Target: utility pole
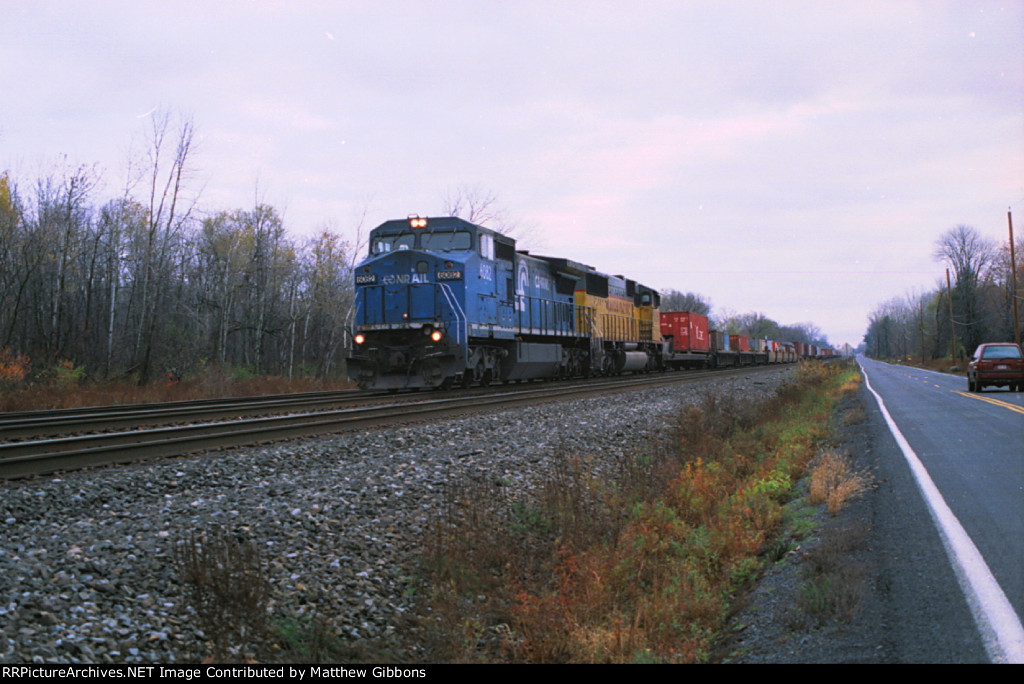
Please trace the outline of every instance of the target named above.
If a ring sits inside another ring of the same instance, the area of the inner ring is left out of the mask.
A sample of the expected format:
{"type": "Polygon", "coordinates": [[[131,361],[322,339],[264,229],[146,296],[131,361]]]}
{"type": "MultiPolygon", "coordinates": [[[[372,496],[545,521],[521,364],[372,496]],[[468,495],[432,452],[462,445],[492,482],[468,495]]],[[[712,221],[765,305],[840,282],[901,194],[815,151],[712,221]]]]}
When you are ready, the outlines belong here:
{"type": "Polygon", "coordinates": [[[947,291],[949,303],[949,310],[951,333],[951,358],[953,363],[956,364],[956,346],[955,327],[953,317],[953,304],[950,280],[949,270],[947,267],[946,269],[947,291]]]}
{"type": "Polygon", "coordinates": [[[924,340],[925,332],[923,318],[923,299],[919,299],[919,322],[920,356],[920,363],[925,364],[925,338],[924,340]]]}
{"type": "Polygon", "coordinates": [[[1010,301],[1013,315],[1014,333],[1014,341],[1019,345],[1021,341],[1018,313],[1018,305],[1016,291],[1016,263],[1012,219],[1012,213],[1008,210],[1009,243],[1010,249],[1010,271],[1011,293],[1010,301]]]}

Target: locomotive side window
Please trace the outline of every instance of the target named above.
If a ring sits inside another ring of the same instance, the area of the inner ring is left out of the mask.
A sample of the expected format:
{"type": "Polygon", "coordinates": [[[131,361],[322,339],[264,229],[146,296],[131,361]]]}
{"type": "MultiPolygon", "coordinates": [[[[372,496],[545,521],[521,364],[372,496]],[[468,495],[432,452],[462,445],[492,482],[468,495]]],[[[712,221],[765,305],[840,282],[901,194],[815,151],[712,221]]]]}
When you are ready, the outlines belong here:
{"type": "Polygon", "coordinates": [[[498,259],[511,262],[514,258],[515,252],[514,243],[508,243],[499,241],[496,244],[495,254],[498,259]]]}
{"type": "Polygon", "coordinates": [[[586,290],[588,294],[603,298],[609,297],[609,286],[608,279],[600,275],[588,273],[586,276],[586,290]]]}
{"type": "Polygon", "coordinates": [[[492,260],[494,259],[494,240],[492,235],[484,234],[480,234],[480,256],[485,259],[492,260]]]}

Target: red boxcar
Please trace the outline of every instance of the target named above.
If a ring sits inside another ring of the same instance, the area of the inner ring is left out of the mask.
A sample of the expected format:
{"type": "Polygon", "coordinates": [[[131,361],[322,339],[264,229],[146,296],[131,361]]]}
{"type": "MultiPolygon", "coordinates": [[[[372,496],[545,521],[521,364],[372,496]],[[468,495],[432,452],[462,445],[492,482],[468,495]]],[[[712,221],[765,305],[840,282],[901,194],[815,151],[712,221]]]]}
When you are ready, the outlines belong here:
{"type": "Polygon", "coordinates": [[[692,312],[660,312],[660,318],[661,334],[663,338],[671,338],[673,342],[672,349],[679,352],[706,352],[710,350],[709,330],[707,317],[692,312]]]}

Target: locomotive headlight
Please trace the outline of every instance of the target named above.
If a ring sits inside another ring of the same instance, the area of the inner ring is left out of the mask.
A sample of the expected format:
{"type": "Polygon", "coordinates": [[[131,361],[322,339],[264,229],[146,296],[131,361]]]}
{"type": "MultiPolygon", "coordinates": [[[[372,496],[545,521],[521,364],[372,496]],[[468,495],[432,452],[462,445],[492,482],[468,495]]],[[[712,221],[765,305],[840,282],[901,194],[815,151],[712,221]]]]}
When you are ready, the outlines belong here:
{"type": "Polygon", "coordinates": [[[435,329],[430,333],[430,339],[434,342],[438,342],[442,340],[443,335],[440,330],[435,329]]]}
{"type": "Polygon", "coordinates": [[[362,345],[365,341],[365,336],[362,334],[357,334],[353,339],[356,345],[362,345]]]}

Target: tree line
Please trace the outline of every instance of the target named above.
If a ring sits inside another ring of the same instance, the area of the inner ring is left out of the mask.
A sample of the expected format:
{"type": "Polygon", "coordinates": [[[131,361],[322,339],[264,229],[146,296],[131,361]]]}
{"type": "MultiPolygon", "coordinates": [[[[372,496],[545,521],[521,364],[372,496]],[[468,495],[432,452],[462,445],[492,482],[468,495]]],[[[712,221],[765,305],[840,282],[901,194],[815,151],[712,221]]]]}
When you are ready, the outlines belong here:
{"type": "Polygon", "coordinates": [[[1011,252],[1008,240],[1001,244],[985,238],[972,226],[959,225],[945,233],[936,241],[933,256],[947,267],[948,281],[942,277],[931,290],[907,294],[882,303],[872,311],[864,341],[865,353],[876,358],[914,358],[931,359],[970,356],[980,343],[995,341],[1013,341],[1015,336],[1013,311],[1022,311],[1020,286],[1024,281],[1024,240],[1016,238],[1014,248],[1016,264],[1011,265],[1011,252]],[[1015,271],[1018,288],[1015,302],[1011,275],[1015,271]]]}
{"type": "Polygon", "coordinates": [[[661,311],[687,311],[709,317],[709,325],[728,334],[740,334],[755,338],[789,342],[799,342],[824,347],[831,347],[827,338],[818,327],[810,323],[800,323],[788,325],[781,324],[759,312],[750,312],[743,314],[723,312],[716,316],[711,316],[712,306],[710,300],[700,294],[692,292],[682,292],[672,289],[661,292],[661,311]]]}
{"type": "MultiPolygon", "coordinates": [[[[114,198],[99,198],[101,171],[94,166],[60,163],[26,187],[7,171],[0,171],[0,390],[52,373],[89,380],[129,380],[144,385],[160,377],[185,378],[213,369],[253,375],[336,377],[342,375],[354,300],[353,272],[363,225],[355,225],[355,244],[329,229],[301,242],[289,237],[277,209],[257,200],[252,207],[208,214],[199,211],[192,156],[195,131],[192,122],[159,111],[150,117],[142,152],[130,156],[123,188],[114,198]]],[[[444,196],[444,212],[521,237],[532,230],[502,210],[495,194],[479,187],[461,186],[444,196]]],[[[760,314],[726,315],[712,325],[726,332],[827,346],[827,341],[813,325],[782,326],[760,314]]],[[[699,294],[665,291],[661,308],[710,314],[711,304],[699,294]]]]}
{"type": "Polygon", "coordinates": [[[153,116],[144,154],[133,160],[123,192],[106,202],[96,197],[100,176],[96,167],[61,165],[25,189],[7,172],[0,173],[0,367],[0,380],[19,380],[56,369],[95,379],[129,379],[144,384],[160,376],[186,376],[215,366],[255,374],[336,376],[343,368],[347,321],[352,306],[354,245],[328,229],[302,242],[289,237],[277,209],[257,201],[251,208],[200,215],[191,182],[194,131],[190,121],[153,116]]]}

